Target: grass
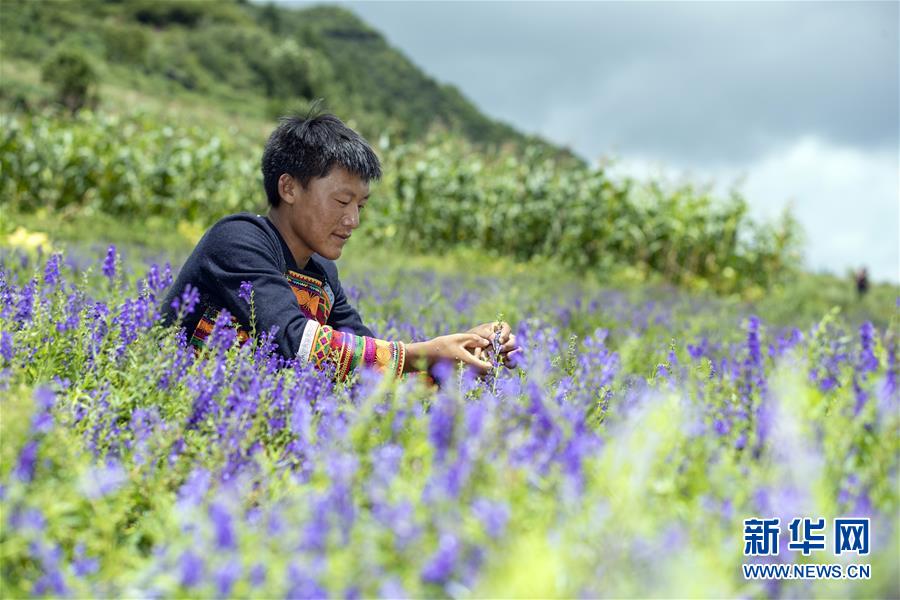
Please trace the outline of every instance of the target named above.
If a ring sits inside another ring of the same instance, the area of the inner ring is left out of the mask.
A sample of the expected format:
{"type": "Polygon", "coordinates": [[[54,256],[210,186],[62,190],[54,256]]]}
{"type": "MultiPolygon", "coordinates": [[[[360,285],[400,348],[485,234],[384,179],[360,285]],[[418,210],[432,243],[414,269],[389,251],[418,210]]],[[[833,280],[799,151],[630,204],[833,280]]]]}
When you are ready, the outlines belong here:
{"type": "MultiPolygon", "coordinates": [[[[98,110],[120,116],[133,113],[134,106],[139,106],[142,111],[179,125],[207,125],[219,129],[225,123],[232,134],[259,146],[270,132],[274,120],[260,118],[261,108],[257,106],[259,99],[255,97],[223,99],[218,97],[211,101],[208,94],[193,93],[157,77],[151,77],[119,65],[106,64],[101,79],[99,94],[100,102],[98,110]]],[[[29,61],[4,56],[0,63],[0,107],[7,110],[24,100],[33,108],[52,104],[53,91],[50,85],[42,81],[40,67],[29,61]]]]}
{"type": "MultiPolygon", "coordinates": [[[[474,283],[495,279],[498,287],[508,286],[511,298],[527,287],[548,290],[576,287],[596,296],[605,290],[613,289],[633,295],[635,301],[679,299],[709,303],[739,313],[762,314],[771,324],[804,327],[817,322],[835,306],[853,324],[868,320],[884,328],[896,313],[900,287],[882,283],[872,285],[867,296],[858,298],[852,280],[827,274],[808,273],[771,290],[762,298],[751,302],[736,296],[719,298],[708,292],[675,288],[658,278],[649,278],[624,264],[608,272],[590,271],[583,273],[562,269],[550,259],[535,259],[523,262],[462,247],[443,254],[411,254],[398,247],[367,245],[364,233],[348,245],[339,261],[342,277],[351,281],[381,273],[387,278],[402,277],[403,272],[431,272],[438,276],[454,276],[474,283]]],[[[188,256],[203,232],[202,228],[187,222],[174,223],[158,216],[137,222],[127,222],[105,215],[61,215],[45,211],[29,214],[6,212],[0,220],[0,245],[8,245],[8,236],[18,229],[44,233],[54,246],[95,255],[109,244],[114,244],[134,258],[143,261],[170,262],[177,267],[188,256]]]]}

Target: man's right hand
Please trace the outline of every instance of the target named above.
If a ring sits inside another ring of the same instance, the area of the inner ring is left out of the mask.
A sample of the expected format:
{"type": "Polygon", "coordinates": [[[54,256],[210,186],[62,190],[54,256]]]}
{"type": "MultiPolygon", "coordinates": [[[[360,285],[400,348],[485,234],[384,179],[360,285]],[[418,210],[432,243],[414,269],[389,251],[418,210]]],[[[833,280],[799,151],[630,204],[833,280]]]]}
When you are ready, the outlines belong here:
{"type": "Polygon", "coordinates": [[[406,357],[404,371],[410,371],[421,369],[423,365],[429,369],[440,360],[450,360],[462,362],[473,367],[482,375],[489,373],[492,368],[491,363],[481,360],[474,355],[473,351],[478,348],[484,348],[491,343],[479,335],[472,333],[460,333],[436,337],[425,342],[406,343],[406,357]]]}

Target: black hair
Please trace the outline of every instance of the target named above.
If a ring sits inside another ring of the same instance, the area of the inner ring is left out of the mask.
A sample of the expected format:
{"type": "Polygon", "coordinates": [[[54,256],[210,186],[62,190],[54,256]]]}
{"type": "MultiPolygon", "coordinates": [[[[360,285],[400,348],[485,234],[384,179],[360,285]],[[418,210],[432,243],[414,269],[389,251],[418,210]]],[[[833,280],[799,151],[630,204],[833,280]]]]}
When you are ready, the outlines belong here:
{"type": "Polygon", "coordinates": [[[261,163],[265,191],[270,205],[276,208],[280,202],[278,180],[282,174],[287,173],[298,179],[305,189],[312,178],[326,177],[335,165],[342,167],[366,181],[379,179],[382,173],[379,160],[367,141],[332,114],[282,117],[278,126],[270,136],[266,144],[261,163]]]}

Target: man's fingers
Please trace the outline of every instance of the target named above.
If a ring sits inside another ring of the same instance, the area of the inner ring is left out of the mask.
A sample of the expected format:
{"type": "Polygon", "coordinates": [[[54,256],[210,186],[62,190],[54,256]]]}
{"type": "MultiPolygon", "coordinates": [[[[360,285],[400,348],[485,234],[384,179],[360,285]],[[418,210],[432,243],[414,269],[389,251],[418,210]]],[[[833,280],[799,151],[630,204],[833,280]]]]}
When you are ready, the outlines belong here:
{"type": "Polygon", "coordinates": [[[492,331],[491,338],[493,338],[497,332],[501,333],[499,338],[501,343],[506,343],[510,335],[511,329],[509,324],[505,322],[493,322],[490,326],[492,331]]]}
{"type": "Polygon", "coordinates": [[[460,334],[462,343],[464,347],[471,347],[471,346],[484,348],[490,344],[490,341],[478,334],[474,333],[467,333],[465,334],[460,334]]]}
{"type": "Polygon", "coordinates": [[[514,334],[511,334],[507,342],[502,345],[500,349],[501,353],[507,353],[517,348],[516,337],[514,334]]]}
{"type": "Polygon", "coordinates": [[[461,351],[458,357],[461,361],[477,368],[480,372],[485,373],[489,372],[492,368],[491,364],[477,358],[472,354],[466,351],[461,351]]]}

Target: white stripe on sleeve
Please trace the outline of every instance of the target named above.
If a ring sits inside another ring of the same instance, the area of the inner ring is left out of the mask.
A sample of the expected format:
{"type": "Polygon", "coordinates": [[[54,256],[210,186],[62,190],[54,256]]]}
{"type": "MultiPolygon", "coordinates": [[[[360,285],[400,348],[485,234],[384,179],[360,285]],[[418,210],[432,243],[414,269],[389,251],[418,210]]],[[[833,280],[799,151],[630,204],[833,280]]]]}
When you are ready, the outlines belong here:
{"type": "Polygon", "coordinates": [[[306,323],[297,354],[302,365],[306,365],[309,360],[315,338],[316,338],[320,324],[316,321],[310,318],[306,323]]]}

